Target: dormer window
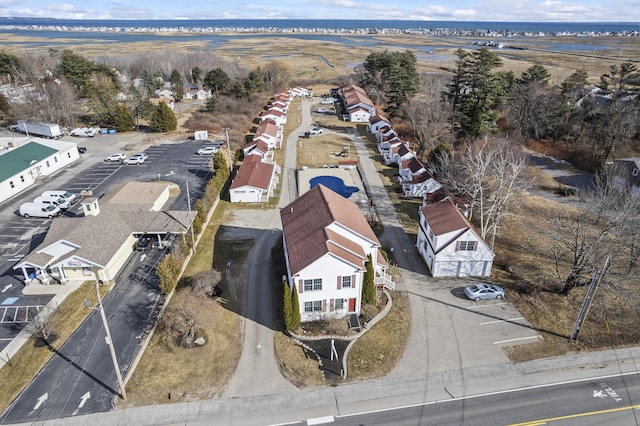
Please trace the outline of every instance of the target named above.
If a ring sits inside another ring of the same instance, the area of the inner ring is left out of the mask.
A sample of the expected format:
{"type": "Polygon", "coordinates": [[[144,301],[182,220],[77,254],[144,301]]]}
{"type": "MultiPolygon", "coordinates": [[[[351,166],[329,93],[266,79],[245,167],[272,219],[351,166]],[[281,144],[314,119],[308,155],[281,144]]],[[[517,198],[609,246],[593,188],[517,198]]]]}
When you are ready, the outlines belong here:
{"type": "Polygon", "coordinates": [[[632,172],[633,177],[634,176],[638,176],[639,170],[638,168],[634,168],[632,172]]]}

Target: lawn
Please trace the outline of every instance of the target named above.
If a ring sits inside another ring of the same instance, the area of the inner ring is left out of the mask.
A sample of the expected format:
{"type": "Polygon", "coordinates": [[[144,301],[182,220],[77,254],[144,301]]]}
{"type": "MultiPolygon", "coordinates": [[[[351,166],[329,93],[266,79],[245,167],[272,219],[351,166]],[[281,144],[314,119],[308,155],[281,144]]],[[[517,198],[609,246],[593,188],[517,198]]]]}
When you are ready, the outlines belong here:
{"type": "Polygon", "coordinates": [[[223,272],[223,278],[219,286],[222,290],[222,298],[215,298],[200,297],[198,305],[198,334],[206,337],[206,345],[189,348],[183,348],[176,344],[176,336],[167,330],[159,329],[153,335],[136,369],[127,384],[128,401],[118,401],[119,407],[151,405],[156,404],[207,399],[218,396],[235,370],[241,351],[241,336],[240,329],[242,320],[239,314],[237,305],[242,303],[243,292],[230,299],[229,278],[237,267],[243,270],[246,257],[229,241],[220,242],[216,236],[230,213],[230,203],[220,202],[201,238],[194,255],[185,270],[181,283],[171,299],[170,305],[175,307],[187,303],[192,303],[191,290],[188,284],[190,276],[213,267],[223,272]],[[234,258],[234,271],[224,271],[224,261],[228,258],[234,258]],[[228,303],[233,298],[233,304],[228,303]]]}

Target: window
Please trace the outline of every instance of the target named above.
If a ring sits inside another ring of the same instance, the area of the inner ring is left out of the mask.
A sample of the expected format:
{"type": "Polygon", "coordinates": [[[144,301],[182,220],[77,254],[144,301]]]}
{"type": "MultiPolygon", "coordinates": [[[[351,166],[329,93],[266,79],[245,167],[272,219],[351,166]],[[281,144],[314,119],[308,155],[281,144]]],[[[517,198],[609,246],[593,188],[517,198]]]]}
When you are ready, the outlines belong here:
{"type": "Polygon", "coordinates": [[[91,275],[91,271],[90,268],[86,267],[83,267],[82,269],[84,277],[85,276],[89,276],[91,275]]]}
{"type": "Polygon", "coordinates": [[[13,181],[9,181],[10,188],[13,189],[15,188],[15,186],[13,181]]]}
{"type": "Polygon", "coordinates": [[[54,156],[54,163],[57,163],[58,161],[58,160],[57,156],[54,156]]]}
{"type": "Polygon", "coordinates": [[[352,286],[352,280],[351,282],[352,277],[350,276],[343,276],[342,279],[342,288],[351,288],[352,286]]]}
{"type": "Polygon", "coordinates": [[[431,228],[429,228],[428,231],[428,236],[429,240],[433,240],[434,236],[434,234],[431,228]]]}
{"type": "Polygon", "coordinates": [[[20,175],[20,178],[21,182],[25,182],[24,176],[22,175],[20,175]]]}
{"type": "Polygon", "coordinates": [[[634,168],[632,172],[633,177],[634,176],[638,176],[639,172],[639,169],[638,168],[634,168]]]}
{"type": "Polygon", "coordinates": [[[322,301],[314,301],[310,302],[305,302],[305,312],[317,312],[322,310],[322,301]]]}
{"type": "Polygon", "coordinates": [[[476,246],[477,242],[475,241],[460,241],[459,243],[458,250],[461,251],[472,251],[476,249],[476,246]]]}
{"type": "Polygon", "coordinates": [[[319,279],[312,279],[304,280],[304,291],[321,291],[322,289],[322,280],[321,278],[319,279]]]}
{"type": "Polygon", "coordinates": [[[340,310],[344,309],[344,299],[335,299],[334,304],[335,311],[336,310],[340,310]]]}
{"type": "MultiPolygon", "coordinates": [[[[71,159],[71,154],[69,153],[67,153],[69,159],[70,157],[71,159]]],[[[57,163],[57,160],[56,161],[57,163]]]]}
{"type": "Polygon", "coordinates": [[[46,162],[46,166],[49,167],[50,167],[50,163],[48,159],[46,162]]]}

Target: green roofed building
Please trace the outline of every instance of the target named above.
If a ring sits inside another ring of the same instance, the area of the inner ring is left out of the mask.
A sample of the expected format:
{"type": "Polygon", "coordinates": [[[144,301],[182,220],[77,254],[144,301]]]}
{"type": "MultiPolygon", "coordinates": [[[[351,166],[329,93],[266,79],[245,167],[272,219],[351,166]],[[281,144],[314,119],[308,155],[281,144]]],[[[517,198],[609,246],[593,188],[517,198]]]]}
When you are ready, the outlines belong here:
{"type": "Polygon", "coordinates": [[[59,140],[49,140],[30,137],[21,137],[19,138],[0,138],[0,203],[23,191],[35,183],[39,177],[50,175],[75,161],[80,157],[75,143],[59,140]]]}

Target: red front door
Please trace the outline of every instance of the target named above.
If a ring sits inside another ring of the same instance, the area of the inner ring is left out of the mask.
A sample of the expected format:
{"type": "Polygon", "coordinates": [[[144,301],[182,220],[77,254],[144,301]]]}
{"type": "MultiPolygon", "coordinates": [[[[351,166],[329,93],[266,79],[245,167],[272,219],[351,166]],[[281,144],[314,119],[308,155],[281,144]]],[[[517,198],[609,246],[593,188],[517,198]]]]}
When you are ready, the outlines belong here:
{"type": "Polygon", "coordinates": [[[355,298],[351,298],[350,300],[349,298],[349,312],[355,312],[356,306],[356,300],[355,298]]]}

